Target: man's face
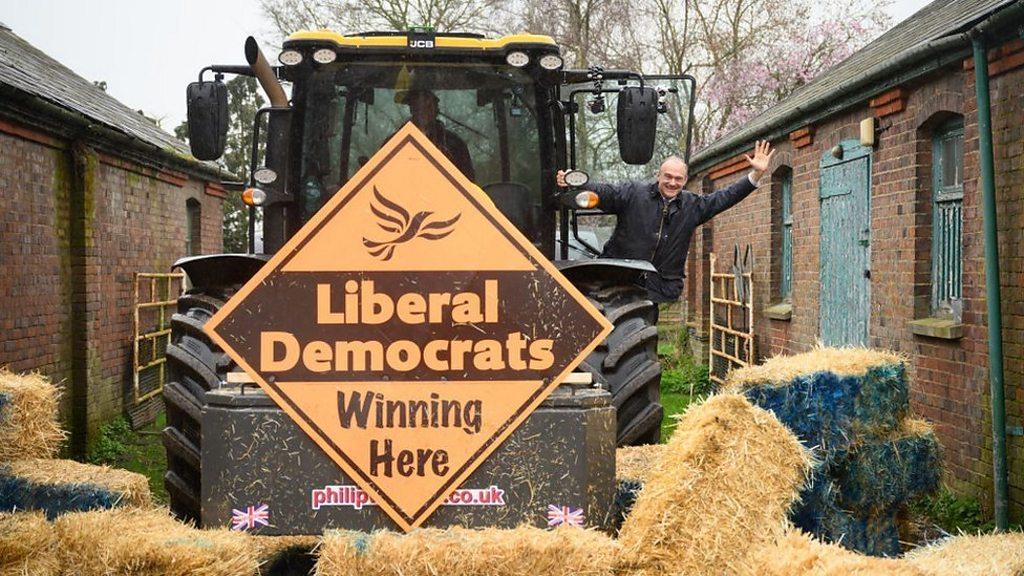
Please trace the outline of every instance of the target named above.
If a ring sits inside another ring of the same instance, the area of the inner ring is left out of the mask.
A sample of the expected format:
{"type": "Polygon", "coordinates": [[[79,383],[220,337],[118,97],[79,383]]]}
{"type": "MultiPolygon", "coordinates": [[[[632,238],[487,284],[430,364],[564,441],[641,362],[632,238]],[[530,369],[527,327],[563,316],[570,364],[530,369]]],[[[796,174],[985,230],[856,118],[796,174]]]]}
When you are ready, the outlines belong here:
{"type": "Polygon", "coordinates": [[[671,199],[677,196],[685,185],[687,181],[687,167],[685,163],[674,159],[669,159],[662,164],[658,172],[658,189],[662,196],[667,199],[671,199]]]}
{"type": "Polygon", "coordinates": [[[409,95],[408,103],[412,122],[421,130],[425,130],[432,126],[437,119],[438,111],[437,101],[435,96],[428,92],[415,92],[409,95]]]}

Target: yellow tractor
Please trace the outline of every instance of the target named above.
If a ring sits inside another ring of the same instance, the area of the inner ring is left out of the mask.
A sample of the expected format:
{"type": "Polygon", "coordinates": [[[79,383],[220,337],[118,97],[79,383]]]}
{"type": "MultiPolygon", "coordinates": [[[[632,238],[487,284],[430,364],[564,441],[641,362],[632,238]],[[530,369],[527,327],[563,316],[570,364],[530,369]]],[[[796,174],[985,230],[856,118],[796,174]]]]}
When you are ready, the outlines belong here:
{"type": "Polygon", "coordinates": [[[566,69],[559,47],[549,36],[515,35],[492,39],[477,35],[416,29],[402,32],[377,32],[344,36],[327,31],[299,32],[285,40],[277,67],[269,64],[251,37],[245,45],[247,65],[208,66],[188,89],[188,128],[193,155],[202,160],[217,160],[226,148],[227,92],[222,80],[225,73],[256,76],[272,104],[257,113],[250,181],[244,197],[250,208],[250,253],[207,255],[181,259],[174,265],[186,271],[193,287],[180,300],[167,353],[171,377],[163,393],[169,421],[163,436],[168,455],[166,482],[173,510],[180,516],[211,524],[203,506],[211,500],[205,487],[224,480],[208,478],[206,454],[225,434],[204,419],[212,394],[226,386],[227,374],[238,369],[202,329],[206,323],[355,173],[405,123],[412,120],[502,212],[614,325],[614,330],[580,366],[607,395],[614,410],[613,444],[628,445],[658,442],[662,415],[655,307],[637,279],[654,269],[648,262],[599,258],[570,259],[570,253],[598,255],[592,237],[580,233],[579,219],[600,213],[575,204],[575,194],[555,187],[555,172],[570,170],[570,184],[583,187],[588,176],[576,168],[577,128],[582,114],[613,114],[620,160],[632,166],[651,162],[659,120],[669,108],[683,113],[675,153],[688,152],[695,82],[688,76],[646,76],[636,70],[566,69]]]}

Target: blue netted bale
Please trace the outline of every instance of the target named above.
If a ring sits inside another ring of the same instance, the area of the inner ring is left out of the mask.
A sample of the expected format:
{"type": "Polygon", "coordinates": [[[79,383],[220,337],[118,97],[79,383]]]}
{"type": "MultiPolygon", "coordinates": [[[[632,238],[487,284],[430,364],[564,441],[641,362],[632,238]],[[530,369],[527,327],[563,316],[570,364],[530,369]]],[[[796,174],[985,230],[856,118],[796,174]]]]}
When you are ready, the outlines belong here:
{"type": "Polygon", "coordinates": [[[616,532],[620,529],[625,519],[630,513],[643,486],[643,482],[632,480],[617,480],[616,493],[612,505],[611,513],[612,521],[611,526],[616,532]]]}
{"type": "Polygon", "coordinates": [[[794,526],[810,534],[821,536],[825,533],[826,516],[833,510],[837,510],[834,484],[826,473],[824,466],[819,466],[810,476],[807,484],[800,493],[800,499],[791,512],[790,519],[794,526]]]}
{"type": "Polygon", "coordinates": [[[764,364],[735,371],[730,375],[727,385],[731,390],[741,392],[756,405],[772,411],[805,445],[816,449],[820,457],[827,462],[843,453],[863,435],[886,435],[897,429],[909,410],[909,400],[905,360],[900,356],[890,352],[856,348],[817,348],[808,353],[770,359],[764,364]]]}
{"type": "Polygon", "coordinates": [[[838,506],[865,514],[900,506],[914,498],[935,492],[939,487],[941,472],[939,444],[932,427],[925,421],[908,419],[896,434],[880,440],[869,439],[860,443],[844,458],[832,466],[831,474],[838,489],[836,493],[838,506]]]}
{"type": "Polygon", "coordinates": [[[837,543],[848,549],[868,555],[894,557],[901,554],[898,525],[895,512],[883,512],[867,515],[862,515],[839,509],[832,509],[823,518],[822,533],[817,535],[828,541],[837,543]]]}
{"type": "Polygon", "coordinates": [[[151,507],[151,498],[147,479],[143,476],[129,471],[85,464],[67,460],[29,459],[0,464],[0,511],[31,510],[43,511],[50,520],[69,512],[122,507],[151,507]]]}
{"type": "Polygon", "coordinates": [[[18,374],[0,367],[0,463],[29,458],[53,458],[64,441],[65,434],[57,421],[59,393],[57,388],[46,378],[38,374],[18,374]]]}

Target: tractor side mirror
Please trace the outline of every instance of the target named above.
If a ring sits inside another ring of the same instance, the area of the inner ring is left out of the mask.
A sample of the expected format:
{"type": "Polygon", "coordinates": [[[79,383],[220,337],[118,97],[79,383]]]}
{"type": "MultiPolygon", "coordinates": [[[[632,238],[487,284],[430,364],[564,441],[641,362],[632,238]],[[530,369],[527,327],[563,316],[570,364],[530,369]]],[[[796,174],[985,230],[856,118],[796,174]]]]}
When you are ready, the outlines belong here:
{"type": "Polygon", "coordinates": [[[200,160],[215,160],[221,157],[225,149],[228,124],[227,87],[222,81],[202,81],[190,83],[187,88],[187,115],[189,140],[193,156],[200,160]]]}
{"type": "Polygon", "coordinates": [[[658,95],[655,88],[647,87],[627,86],[619,91],[617,99],[617,132],[620,155],[623,161],[628,164],[639,165],[648,163],[653,155],[655,143],[658,108],[658,95]]]}

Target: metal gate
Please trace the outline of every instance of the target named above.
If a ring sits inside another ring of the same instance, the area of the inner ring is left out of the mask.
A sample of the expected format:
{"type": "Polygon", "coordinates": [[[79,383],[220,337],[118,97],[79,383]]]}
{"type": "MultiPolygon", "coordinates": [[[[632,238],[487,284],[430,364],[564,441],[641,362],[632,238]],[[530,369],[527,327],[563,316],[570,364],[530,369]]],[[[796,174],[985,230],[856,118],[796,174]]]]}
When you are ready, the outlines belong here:
{"type": "Polygon", "coordinates": [[[161,393],[167,376],[165,352],[170,339],[170,320],[182,290],[184,273],[136,273],[134,284],[135,303],[134,311],[133,366],[133,404],[137,405],[161,393]]]}
{"type": "Polygon", "coordinates": [[[842,154],[826,153],[820,164],[820,208],[821,220],[820,243],[820,306],[819,311],[820,339],[824,344],[835,346],[867,345],[870,302],[870,199],[871,149],[860,145],[856,140],[841,143],[842,154]]]}
{"type": "Polygon", "coordinates": [[[716,270],[716,254],[710,253],[710,292],[709,377],[716,390],[722,386],[729,371],[735,368],[745,367],[754,363],[753,288],[752,274],[753,262],[750,245],[747,245],[741,260],[738,246],[734,247],[733,264],[728,272],[716,270]]]}

